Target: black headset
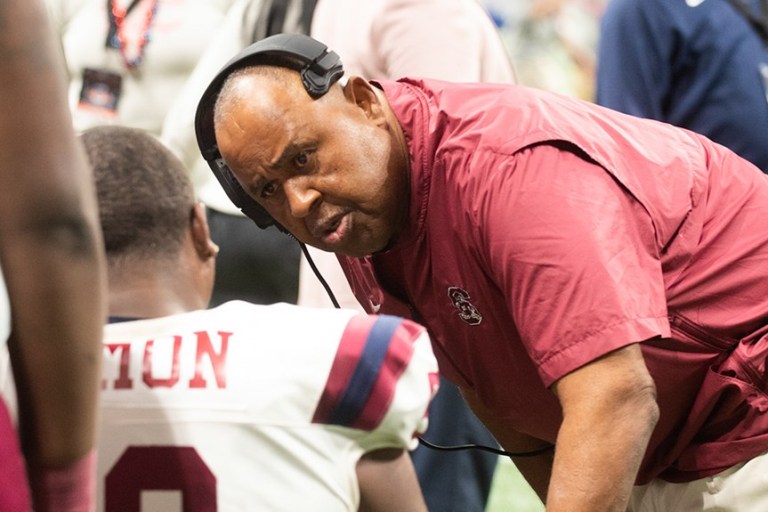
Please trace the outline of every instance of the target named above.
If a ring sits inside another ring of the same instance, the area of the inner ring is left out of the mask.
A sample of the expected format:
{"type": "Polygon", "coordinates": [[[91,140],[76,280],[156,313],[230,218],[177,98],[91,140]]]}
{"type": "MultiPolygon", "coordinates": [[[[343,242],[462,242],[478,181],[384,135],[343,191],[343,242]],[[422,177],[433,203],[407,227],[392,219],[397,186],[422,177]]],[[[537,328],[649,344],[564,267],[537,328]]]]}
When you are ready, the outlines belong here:
{"type": "Polygon", "coordinates": [[[232,58],[214,77],[203,94],[198,105],[195,118],[195,128],[198,146],[204,158],[231,201],[248,217],[263,229],[273,225],[284,232],[288,232],[268,214],[264,208],[248,195],[236,179],[222,157],[217,144],[214,127],[214,107],[224,82],[234,71],[258,64],[274,65],[298,71],[306,92],[314,99],[323,96],[329,89],[344,73],[341,61],[337,54],[318,41],[302,34],[277,34],[260,40],[245,48],[232,58]]]}

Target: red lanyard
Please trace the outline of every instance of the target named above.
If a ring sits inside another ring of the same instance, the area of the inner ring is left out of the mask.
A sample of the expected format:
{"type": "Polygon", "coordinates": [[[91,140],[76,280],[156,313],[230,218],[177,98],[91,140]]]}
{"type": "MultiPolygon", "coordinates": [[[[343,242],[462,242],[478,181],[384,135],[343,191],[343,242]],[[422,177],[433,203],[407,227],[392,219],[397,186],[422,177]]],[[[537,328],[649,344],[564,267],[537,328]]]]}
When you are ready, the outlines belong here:
{"type": "Polygon", "coordinates": [[[109,25],[109,29],[106,42],[107,47],[114,48],[119,50],[126,66],[130,69],[132,69],[140,65],[143,60],[146,46],[150,39],[150,31],[152,22],[157,9],[157,0],[152,0],[151,6],[146,12],[145,20],[137,46],[136,54],[133,58],[128,55],[126,40],[124,29],[124,22],[127,15],[136,7],[140,0],[132,0],[127,9],[117,4],[118,0],[107,0],[107,13],[109,25]]]}

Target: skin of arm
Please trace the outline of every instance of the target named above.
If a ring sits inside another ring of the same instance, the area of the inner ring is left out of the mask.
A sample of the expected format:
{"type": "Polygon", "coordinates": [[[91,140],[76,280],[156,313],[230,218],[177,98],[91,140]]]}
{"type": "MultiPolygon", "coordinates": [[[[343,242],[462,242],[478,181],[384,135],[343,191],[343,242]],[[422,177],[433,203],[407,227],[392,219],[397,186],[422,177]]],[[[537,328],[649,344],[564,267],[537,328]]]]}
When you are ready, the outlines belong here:
{"type": "MultiPolygon", "coordinates": [[[[546,441],[512,430],[495,414],[490,411],[470,390],[462,389],[462,396],[477,416],[494,436],[505,451],[522,453],[536,451],[553,445],[546,441]]],[[[552,469],[554,449],[532,457],[512,457],[512,461],[542,502],[545,503],[552,469]]]]}
{"type": "Polygon", "coordinates": [[[365,454],[358,462],[356,470],[360,488],[361,500],[359,512],[427,512],[427,508],[410,458],[407,451],[398,449],[380,449],[365,454]]]}
{"type": "MultiPolygon", "coordinates": [[[[532,457],[514,457],[513,462],[550,512],[566,511],[571,512],[588,511],[592,512],[625,511],[631,490],[649,439],[658,419],[659,412],[655,397],[655,385],[647,370],[639,345],[633,344],[610,353],[566,375],[552,386],[562,405],[564,418],[558,434],[555,451],[532,457]]],[[[466,390],[462,390],[465,398],[475,412],[494,434],[505,450],[515,452],[533,451],[548,446],[545,441],[512,430],[485,408],[479,400],[466,390]]]]}
{"type": "Polygon", "coordinates": [[[9,0],[0,3],[0,57],[5,73],[0,85],[0,144],[3,156],[1,172],[3,198],[0,202],[0,260],[6,280],[12,311],[12,330],[8,345],[16,384],[21,444],[34,480],[35,469],[62,468],[80,459],[94,448],[100,372],[102,327],[105,317],[105,272],[92,177],[73,131],[66,101],[65,72],[42,4],[37,0],[9,0]]]}
{"type": "Polygon", "coordinates": [[[633,344],[614,351],[564,376],[553,385],[553,390],[560,400],[564,418],[558,434],[552,474],[547,495],[547,512],[565,511],[624,512],[648,441],[659,417],[654,383],[647,370],[639,345],[633,344]]]}

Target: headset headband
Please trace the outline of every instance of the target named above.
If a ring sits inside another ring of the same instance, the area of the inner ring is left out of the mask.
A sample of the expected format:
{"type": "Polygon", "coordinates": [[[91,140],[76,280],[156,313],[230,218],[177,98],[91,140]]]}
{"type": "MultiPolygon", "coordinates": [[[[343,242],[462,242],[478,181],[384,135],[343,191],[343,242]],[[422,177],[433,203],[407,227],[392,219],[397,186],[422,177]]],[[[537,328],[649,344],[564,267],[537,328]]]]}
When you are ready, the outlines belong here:
{"type": "Polygon", "coordinates": [[[256,42],[235,55],[215,76],[203,94],[197,108],[195,119],[195,128],[198,145],[202,155],[232,202],[262,229],[275,225],[283,232],[288,232],[270,216],[263,207],[248,195],[236,179],[220,154],[215,136],[214,123],[214,108],[223,84],[233,72],[253,65],[264,64],[274,65],[298,71],[305,89],[313,99],[323,96],[329,89],[343,74],[343,68],[339,56],[320,42],[301,34],[276,34],[256,42]]]}

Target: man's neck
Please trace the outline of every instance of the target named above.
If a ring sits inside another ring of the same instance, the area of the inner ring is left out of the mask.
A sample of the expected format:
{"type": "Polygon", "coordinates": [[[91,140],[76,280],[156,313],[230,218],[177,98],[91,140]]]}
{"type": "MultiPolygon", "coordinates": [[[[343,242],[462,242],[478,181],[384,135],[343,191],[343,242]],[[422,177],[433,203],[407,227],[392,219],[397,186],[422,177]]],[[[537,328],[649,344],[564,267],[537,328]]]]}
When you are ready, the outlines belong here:
{"type": "Polygon", "coordinates": [[[127,273],[123,271],[118,275],[113,272],[109,272],[109,299],[108,310],[109,316],[137,318],[153,318],[171,315],[204,308],[207,306],[207,298],[201,297],[200,293],[195,290],[191,280],[174,276],[172,271],[165,273],[149,273],[133,272],[127,273]]]}

